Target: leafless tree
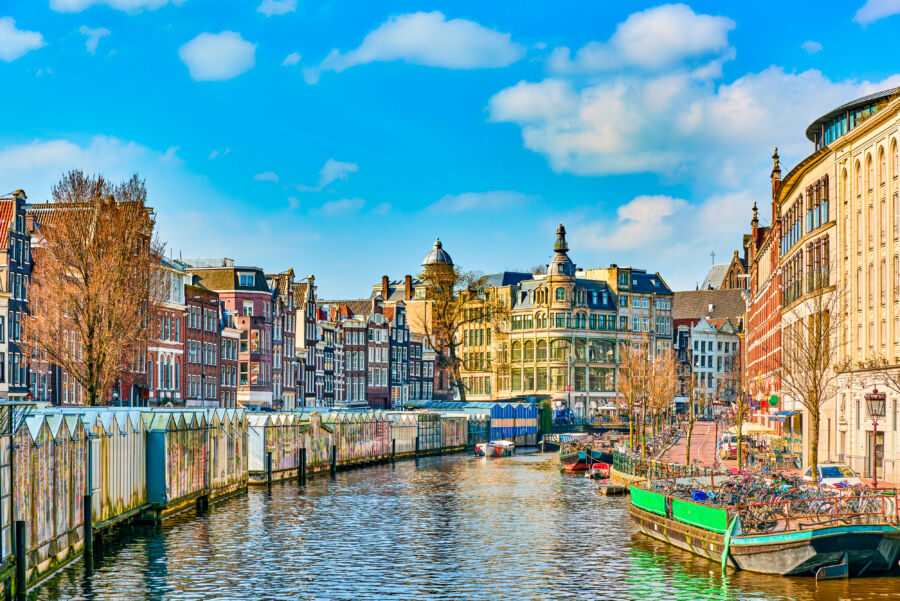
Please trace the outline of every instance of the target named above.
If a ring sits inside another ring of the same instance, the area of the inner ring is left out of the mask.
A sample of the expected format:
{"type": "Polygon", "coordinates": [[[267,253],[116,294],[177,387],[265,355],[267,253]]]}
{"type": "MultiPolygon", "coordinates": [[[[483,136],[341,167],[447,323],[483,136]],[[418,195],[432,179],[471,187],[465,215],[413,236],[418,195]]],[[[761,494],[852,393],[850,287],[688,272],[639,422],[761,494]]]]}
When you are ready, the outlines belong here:
{"type": "Polygon", "coordinates": [[[152,212],[147,208],[145,182],[136,176],[120,184],[112,184],[101,176],[90,176],[78,171],[70,171],[52,189],[53,204],[35,223],[34,263],[29,303],[30,309],[23,323],[23,347],[33,356],[41,356],[61,368],[84,388],[89,405],[100,404],[114,382],[155,337],[154,314],[163,290],[163,280],[160,268],[161,246],[154,238],[152,212]]]}
{"type": "Polygon", "coordinates": [[[509,307],[502,299],[491,297],[491,290],[486,290],[487,281],[484,275],[474,272],[464,272],[450,264],[426,265],[420,277],[425,287],[426,310],[422,314],[422,324],[416,324],[417,330],[422,331],[430,347],[436,351],[436,363],[449,371],[452,386],[456,389],[461,401],[466,401],[466,389],[461,375],[464,365],[459,349],[463,344],[463,333],[470,325],[489,329],[497,336],[502,336],[508,328],[509,307]]]}
{"type": "Polygon", "coordinates": [[[779,364],[782,388],[791,398],[801,403],[810,416],[810,463],[813,475],[818,473],[818,449],[822,406],[836,394],[839,376],[847,369],[845,365],[839,364],[837,339],[846,317],[841,295],[834,287],[828,286],[827,279],[810,274],[808,285],[811,289],[806,300],[794,310],[796,318],[782,324],[782,346],[779,364]]]}

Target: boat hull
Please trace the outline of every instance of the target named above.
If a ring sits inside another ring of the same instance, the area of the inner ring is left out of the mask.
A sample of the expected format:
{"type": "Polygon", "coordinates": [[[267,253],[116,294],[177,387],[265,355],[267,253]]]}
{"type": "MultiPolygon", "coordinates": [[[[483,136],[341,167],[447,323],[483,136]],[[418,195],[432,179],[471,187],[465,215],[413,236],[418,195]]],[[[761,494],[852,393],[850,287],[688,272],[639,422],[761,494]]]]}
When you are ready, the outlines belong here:
{"type": "MultiPolygon", "coordinates": [[[[846,552],[851,576],[890,570],[896,563],[900,547],[900,531],[889,525],[853,525],[827,527],[776,534],[735,536],[731,538],[727,565],[751,572],[785,575],[813,575],[820,568],[841,563],[846,552]]],[[[693,526],[631,506],[630,511],[633,521],[641,532],[656,539],[720,563],[725,547],[725,535],[693,526]]]]}
{"type": "Polygon", "coordinates": [[[560,453],[559,458],[563,469],[567,471],[587,471],[593,463],[605,463],[611,465],[613,461],[612,453],[601,451],[591,450],[589,457],[588,452],[582,451],[567,453],[560,453]]]}
{"type": "Polygon", "coordinates": [[[511,455],[514,448],[515,447],[496,445],[489,443],[481,443],[476,446],[476,453],[481,456],[490,457],[502,457],[511,455]]]}

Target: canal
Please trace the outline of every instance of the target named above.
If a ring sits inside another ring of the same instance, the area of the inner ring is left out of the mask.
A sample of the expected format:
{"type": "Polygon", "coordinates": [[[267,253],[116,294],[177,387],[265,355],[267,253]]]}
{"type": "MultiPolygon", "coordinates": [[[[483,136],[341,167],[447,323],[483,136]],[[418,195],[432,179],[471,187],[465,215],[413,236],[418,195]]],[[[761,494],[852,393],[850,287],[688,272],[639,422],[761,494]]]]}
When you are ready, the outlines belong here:
{"type": "Polygon", "coordinates": [[[870,578],[815,583],[814,579],[769,577],[733,571],[722,577],[718,565],[636,535],[627,515],[627,498],[602,498],[586,479],[560,473],[555,455],[523,454],[511,458],[487,459],[461,455],[429,458],[339,473],[336,478],[312,478],[304,490],[294,483],[273,485],[272,490],[254,490],[211,507],[207,515],[174,518],[161,527],[138,527],[123,531],[97,555],[90,575],[81,559],[45,582],[29,599],[46,600],[361,600],[366,599],[429,600],[465,599],[482,600],[610,599],[623,600],[816,600],[896,598],[900,579],[870,578]]]}

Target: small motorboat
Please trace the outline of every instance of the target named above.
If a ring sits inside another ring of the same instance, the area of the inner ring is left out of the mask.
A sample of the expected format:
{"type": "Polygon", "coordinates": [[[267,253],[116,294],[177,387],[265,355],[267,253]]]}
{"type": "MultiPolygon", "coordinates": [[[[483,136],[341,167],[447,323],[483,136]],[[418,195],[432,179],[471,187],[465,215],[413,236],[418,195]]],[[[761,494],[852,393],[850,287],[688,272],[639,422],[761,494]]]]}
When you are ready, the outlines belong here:
{"type": "Polygon", "coordinates": [[[512,442],[504,440],[498,440],[485,443],[480,443],[475,445],[475,451],[478,456],[495,457],[509,456],[513,454],[515,450],[515,444],[512,442]]]}
{"type": "Polygon", "coordinates": [[[609,479],[610,464],[601,462],[594,462],[586,473],[586,477],[592,479],[609,479]]]}

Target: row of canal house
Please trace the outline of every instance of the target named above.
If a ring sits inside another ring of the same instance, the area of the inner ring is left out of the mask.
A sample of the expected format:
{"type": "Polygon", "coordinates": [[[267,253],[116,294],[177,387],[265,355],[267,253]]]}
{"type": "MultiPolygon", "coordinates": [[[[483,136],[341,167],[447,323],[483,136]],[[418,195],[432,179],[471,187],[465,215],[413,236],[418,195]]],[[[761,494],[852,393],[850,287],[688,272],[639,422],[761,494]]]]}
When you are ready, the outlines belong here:
{"type": "Polygon", "coordinates": [[[9,595],[14,577],[13,557],[23,558],[27,586],[32,586],[85,551],[89,542],[115,525],[130,520],[158,520],[191,508],[203,509],[216,500],[242,491],[250,484],[301,478],[301,466],[310,474],[416,455],[458,451],[487,438],[471,436],[468,424],[481,421],[462,412],[402,411],[331,411],[323,413],[310,409],[283,413],[246,412],[242,409],[210,409],[45,407],[33,410],[11,429],[8,405],[1,408],[0,452],[0,497],[5,511],[0,512],[0,595],[9,595]],[[14,535],[13,522],[23,522],[22,539],[14,535]]]}
{"type": "MultiPolygon", "coordinates": [[[[379,299],[339,304],[318,303],[314,276],[296,280],[293,270],[268,274],[258,267],[237,265],[232,259],[177,259],[165,256],[159,265],[166,279],[165,295],[159,305],[158,339],[124,371],[107,396],[107,403],[131,407],[164,405],[192,407],[266,407],[289,410],[304,406],[347,406],[392,409],[411,399],[429,399],[433,393],[434,355],[421,338],[410,334],[403,305],[385,307],[379,299]]],[[[39,242],[40,224],[58,210],[52,203],[30,204],[22,190],[0,200],[0,397],[14,399],[30,395],[36,400],[61,405],[83,405],[87,399],[79,384],[64,371],[38,356],[28,360],[19,347],[22,317],[27,310],[32,263],[31,246],[39,242]]]]}

